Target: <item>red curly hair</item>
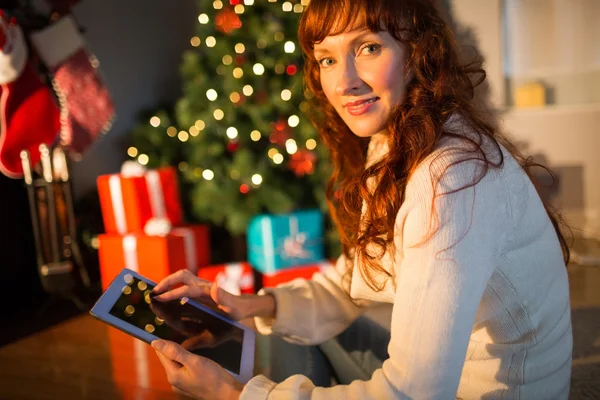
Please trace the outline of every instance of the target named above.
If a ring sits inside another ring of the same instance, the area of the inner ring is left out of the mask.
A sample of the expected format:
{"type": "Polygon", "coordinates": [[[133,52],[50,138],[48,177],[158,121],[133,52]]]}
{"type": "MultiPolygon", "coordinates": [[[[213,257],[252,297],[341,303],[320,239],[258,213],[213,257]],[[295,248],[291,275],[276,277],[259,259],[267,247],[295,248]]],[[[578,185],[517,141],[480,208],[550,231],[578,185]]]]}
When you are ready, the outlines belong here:
{"type": "MultiPolygon", "coordinates": [[[[540,166],[523,157],[487,120],[474,99],[475,87],[484,82],[486,76],[480,62],[461,64],[453,34],[432,0],[312,0],[300,20],[299,39],[305,58],[304,69],[307,97],[312,104],[309,116],[330,152],[334,169],[327,187],[327,196],[331,214],[340,235],[344,253],[349,261],[357,256],[362,262],[358,263],[361,275],[374,290],[381,291],[392,274],[379,263],[383,252],[393,247],[394,224],[397,213],[403,202],[405,187],[413,171],[432,151],[442,136],[453,136],[472,143],[473,152],[461,162],[476,158],[484,161],[484,167],[471,184],[460,189],[475,185],[484,177],[490,167],[499,169],[503,163],[500,142],[511,152],[531,178],[531,166],[540,166]],[[339,34],[356,27],[364,27],[373,32],[386,31],[405,47],[408,53],[407,66],[415,76],[407,86],[405,100],[392,112],[386,125],[389,153],[384,159],[365,169],[365,165],[369,140],[353,134],[326,97],[320,82],[320,67],[314,56],[314,44],[322,41],[326,36],[339,34]],[[479,136],[479,140],[445,131],[444,124],[454,114],[460,114],[465,122],[479,136]],[[499,157],[490,157],[482,148],[484,137],[490,138],[499,157]],[[373,193],[367,188],[368,178],[377,178],[378,184],[373,193]],[[363,201],[367,206],[366,214],[361,225],[361,214],[363,201]],[[385,280],[373,279],[380,274],[387,276],[385,280]]],[[[566,241],[559,228],[558,217],[546,207],[560,241],[566,264],[570,258],[566,241]]]]}

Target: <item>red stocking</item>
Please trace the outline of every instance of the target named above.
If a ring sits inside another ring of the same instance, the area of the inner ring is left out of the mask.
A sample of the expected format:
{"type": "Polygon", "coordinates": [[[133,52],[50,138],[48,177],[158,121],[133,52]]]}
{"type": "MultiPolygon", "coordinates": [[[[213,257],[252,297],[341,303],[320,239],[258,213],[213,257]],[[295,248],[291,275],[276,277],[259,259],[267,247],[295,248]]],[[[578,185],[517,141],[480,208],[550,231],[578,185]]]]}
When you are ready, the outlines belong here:
{"type": "Polygon", "coordinates": [[[32,42],[41,58],[53,75],[52,84],[60,102],[61,114],[61,144],[78,153],[84,152],[94,141],[101,134],[106,132],[112,124],[115,112],[113,103],[98,69],[98,61],[88,51],[74,21],[70,16],[66,16],[48,28],[31,36],[32,42]]]}
{"type": "Polygon", "coordinates": [[[29,150],[32,164],[36,164],[40,160],[39,144],[50,144],[56,140],[60,129],[60,112],[50,89],[42,83],[31,62],[26,62],[27,49],[20,27],[14,23],[8,24],[0,17],[0,26],[1,36],[5,39],[0,54],[0,77],[4,78],[0,82],[0,171],[10,178],[20,178],[23,174],[20,156],[21,150],[29,150]]]}

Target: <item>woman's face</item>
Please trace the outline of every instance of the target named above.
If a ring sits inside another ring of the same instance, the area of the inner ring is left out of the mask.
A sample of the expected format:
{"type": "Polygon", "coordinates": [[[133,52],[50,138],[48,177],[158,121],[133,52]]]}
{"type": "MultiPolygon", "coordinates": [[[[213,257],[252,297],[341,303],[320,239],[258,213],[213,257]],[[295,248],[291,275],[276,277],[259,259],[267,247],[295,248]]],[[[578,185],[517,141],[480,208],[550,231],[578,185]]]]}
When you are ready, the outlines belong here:
{"type": "Polygon", "coordinates": [[[404,100],[407,78],[405,69],[406,53],[403,46],[385,31],[374,33],[366,29],[349,31],[335,36],[328,36],[321,42],[314,45],[314,54],[320,69],[320,82],[327,98],[353,133],[360,137],[369,137],[385,129],[385,124],[393,109],[404,100]]]}

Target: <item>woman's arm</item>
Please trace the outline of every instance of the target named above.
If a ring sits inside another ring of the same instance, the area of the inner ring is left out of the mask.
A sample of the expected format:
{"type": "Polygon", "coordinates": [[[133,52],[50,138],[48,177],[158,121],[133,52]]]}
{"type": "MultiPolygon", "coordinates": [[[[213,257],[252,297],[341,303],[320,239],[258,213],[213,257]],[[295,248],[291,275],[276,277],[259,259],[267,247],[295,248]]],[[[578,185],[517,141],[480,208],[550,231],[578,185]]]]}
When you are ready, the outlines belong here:
{"type": "Polygon", "coordinates": [[[260,293],[263,300],[261,304],[256,303],[256,310],[261,314],[254,314],[256,326],[260,333],[265,334],[275,333],[292,342],[303,344],[319,344],[337,335],[347,328],[360,315],[361,310],[351,299],[341,285],[342,277],[345,272],[345,256],[338,257],[335,267],[314,274],[311,280],[297,279],[274,288],[263,289],[260,293]]]}

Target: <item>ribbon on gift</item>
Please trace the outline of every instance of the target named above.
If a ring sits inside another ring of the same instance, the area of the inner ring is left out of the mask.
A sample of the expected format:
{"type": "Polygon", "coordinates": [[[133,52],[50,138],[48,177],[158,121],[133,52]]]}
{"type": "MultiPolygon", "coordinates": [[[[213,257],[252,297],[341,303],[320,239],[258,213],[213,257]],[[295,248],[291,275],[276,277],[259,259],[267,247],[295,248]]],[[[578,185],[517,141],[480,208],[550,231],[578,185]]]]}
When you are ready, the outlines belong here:
{"type": "Polygon", "coordinates": [[[110,176],[109,181],[110,195],[117,232],[122,235],[128,232],[121,182],[121,178],[140,177],[144,177],[146,182],[152,215],[157,218],[166,218],[166,208],[164,199],[162,186],[159,173],[154,170],[148,171],[138,163],[134,162],[127,162],[123,164],[122,170],[120,175],[118,174],[110,176]]]}
{"type": "Polygon", "coordinates": [[[198,267],[198,260],[196,252],[195,241],[195,235],[192,229],[182,227],[171,230],[171,234],[182,237],[184,241],[187,269],[196,274],[198,267]]]}
{"type": "Polygon", "coordinates": [[[137,245],[137,238],[133,235],[127,235],[123,237],[123,249],[124,253],[125,267],[131,270],[138,272],[139,270],[138,266],[137,245]]]}
{"type": "Polygon", "coordinates": [[[234,263],[225,265],[224,271],[218,273],[215,280],[221,288],[230,293],[236,295],[241,295],[241,289],[250,289],[254,287],[254,277],[251,271],[247,271],[242,263],[234,263]]]}
{"type": "Polygon", "coordinates": [[[308,251],[305,247],[307,239],[307,233],[303,232],[298,232],[298,219],[294,216],[290,216],[289,220],[290,234],[288,237],[284,238],[282,255],[287,258],[307,258],[311,257],[312,253],[308,251]]]}

